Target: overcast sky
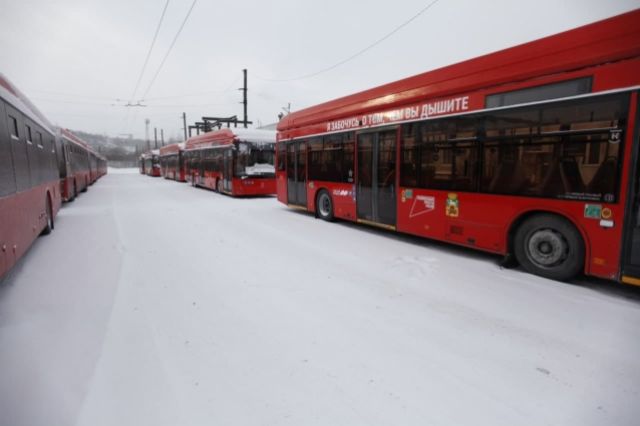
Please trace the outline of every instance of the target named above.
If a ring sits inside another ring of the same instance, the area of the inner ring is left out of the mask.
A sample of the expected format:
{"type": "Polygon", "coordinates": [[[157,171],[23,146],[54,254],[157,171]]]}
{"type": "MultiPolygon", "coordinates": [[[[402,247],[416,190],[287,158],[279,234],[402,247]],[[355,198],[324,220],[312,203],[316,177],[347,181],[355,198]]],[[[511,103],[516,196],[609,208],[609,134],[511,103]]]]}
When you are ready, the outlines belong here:
{"type": "Polygon", "coordinates": [[[164,128],[166,138],[182,136],[181,113],[186,112],[189,123],[203,116],[242,115],[241,97],[242,69],[249,69],[249,118],[255,123],[270,124],[289,102],[293,111],[315,104],[619,14],[640,7],[640,0],[440,0],[429,10],[373,48],[341,66],[311,78],[276,83],[267,79],[289,79],[311,74],[340,62],[388,34],[428,5],[432,0],[381,1],[377,0],[290,0],[198,1],[153,85],[149,85],[194,0],[171,0],[137,94],[132,98],[136,102],[148,91],[144,99],[145,109],[120,106],[131,98],[166,0],[0,0],[0,71],[15,83],[51,121],[63,127],[117,136],[122,134],[145,135],[144,118],[150,118],[152,127],[164,128]]]}

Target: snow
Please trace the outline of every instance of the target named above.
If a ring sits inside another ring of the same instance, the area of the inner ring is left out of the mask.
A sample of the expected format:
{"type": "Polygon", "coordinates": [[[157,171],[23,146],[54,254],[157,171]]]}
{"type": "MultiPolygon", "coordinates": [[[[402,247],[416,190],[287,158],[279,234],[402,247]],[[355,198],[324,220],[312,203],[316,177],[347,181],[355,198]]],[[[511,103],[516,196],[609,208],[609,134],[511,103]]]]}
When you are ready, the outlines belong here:
{"type": "Polygon", "coordinates": [[[233,128],[232,130],[238,140],[243,141],[249,141],[257,143],[276,143],[276,132],[273,130],[255,129],[233,128]]]}
{"type": "Polygon", "coordinates": [[[52,235],[38,239],[28,254],[0,285],[0,424],[5,425],[379,425],[637,425],[640,384],[640,292],[613,284],[588,281],[576,285],[550,281],[515,270],[500,269],[494,256],[344,222],[325,223],[306,213],[286,208],[273,198],[235,199],[175,182],[110,169],[109,174],[61,211],[52,235]]]}
{"type": "Polygon", "coordinates": [[[258,175],[270,173],[275,173],[275,167],[273,164],[263,163],[256,163],[252,166],[245,167],[245,173],[250,176],[253,175],[258,175]]]}

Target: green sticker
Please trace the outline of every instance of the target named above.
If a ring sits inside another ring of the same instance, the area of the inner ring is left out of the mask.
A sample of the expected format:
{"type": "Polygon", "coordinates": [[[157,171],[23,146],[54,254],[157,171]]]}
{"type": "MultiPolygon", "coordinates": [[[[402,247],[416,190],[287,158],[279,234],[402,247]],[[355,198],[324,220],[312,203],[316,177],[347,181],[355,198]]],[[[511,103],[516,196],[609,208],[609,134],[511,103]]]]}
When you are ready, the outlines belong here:
{"type": "Polygon", "coordinates": [[[405,189],[404,194],[405,198],[410,199],[413,197],[413,191],[410,189],[405,189]]]}
{"type": "Polygon", "coordinates": [[[600,219],[601,217],[602,207],[601,205],[589,204],[585,204],[584,214],[585,218],[600,219]]]}

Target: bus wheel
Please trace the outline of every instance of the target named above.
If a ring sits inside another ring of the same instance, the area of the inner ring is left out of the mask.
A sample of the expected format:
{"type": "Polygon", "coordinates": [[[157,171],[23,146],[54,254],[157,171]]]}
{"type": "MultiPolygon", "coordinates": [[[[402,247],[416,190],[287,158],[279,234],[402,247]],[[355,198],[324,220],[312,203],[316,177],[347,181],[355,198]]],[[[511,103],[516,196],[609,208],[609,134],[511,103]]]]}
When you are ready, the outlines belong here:
{"type": "Polygon", "coordinates": [[[326,190],[320,190],[317,196],[316,205],[316,210],[318,217],[326,221],[332,221],[334,217],[333,206],[332,200],[329,194],[326,190]]]}
{"type": "Polygon", "coordinates": [[[564,281],[573,278],[583,269],[585,252],[584,243],[579,232],[568,220],[552,214],[539,214],[528,219],[520,225],[516,232],[514,242],[515,255],[518,261],[528,272],[551,279],[564,281]]]}
{"type": "Polygon", "coordinates": [[[43,235],[47,235],[51,233],[51,232],[54,228],[54,223],[51,203],[48,196],[46,198],[46,225],[41,234],[43,235]]]}
{"type": "Polygon", "coordinates": [[[82,190],[80,191],[83,192],[87,192],[89,184],[88,185],[88,180],[85,178],[84,182],[85,184],[82,190]]]}
{"type": "Polygon", "coordinates": [[[218,179],[216,182],[216,189],[218,193],[222,194],[223,192],[223,181],[222,179],[218,179]]]}

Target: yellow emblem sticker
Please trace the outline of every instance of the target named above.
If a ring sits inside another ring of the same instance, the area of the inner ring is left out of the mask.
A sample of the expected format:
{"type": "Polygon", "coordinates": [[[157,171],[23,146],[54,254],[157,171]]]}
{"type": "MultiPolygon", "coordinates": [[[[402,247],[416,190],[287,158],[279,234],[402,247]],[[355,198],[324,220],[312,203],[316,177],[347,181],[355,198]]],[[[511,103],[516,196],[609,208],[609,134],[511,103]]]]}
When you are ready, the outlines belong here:
{"type": "Polygon", "coordinates": [[[449,193],[446,202],[446,211],[445,209],[446,216],[451,217],[458,217],[459,215],[459,204],[458,195],[455,193],[449,193]]]}

